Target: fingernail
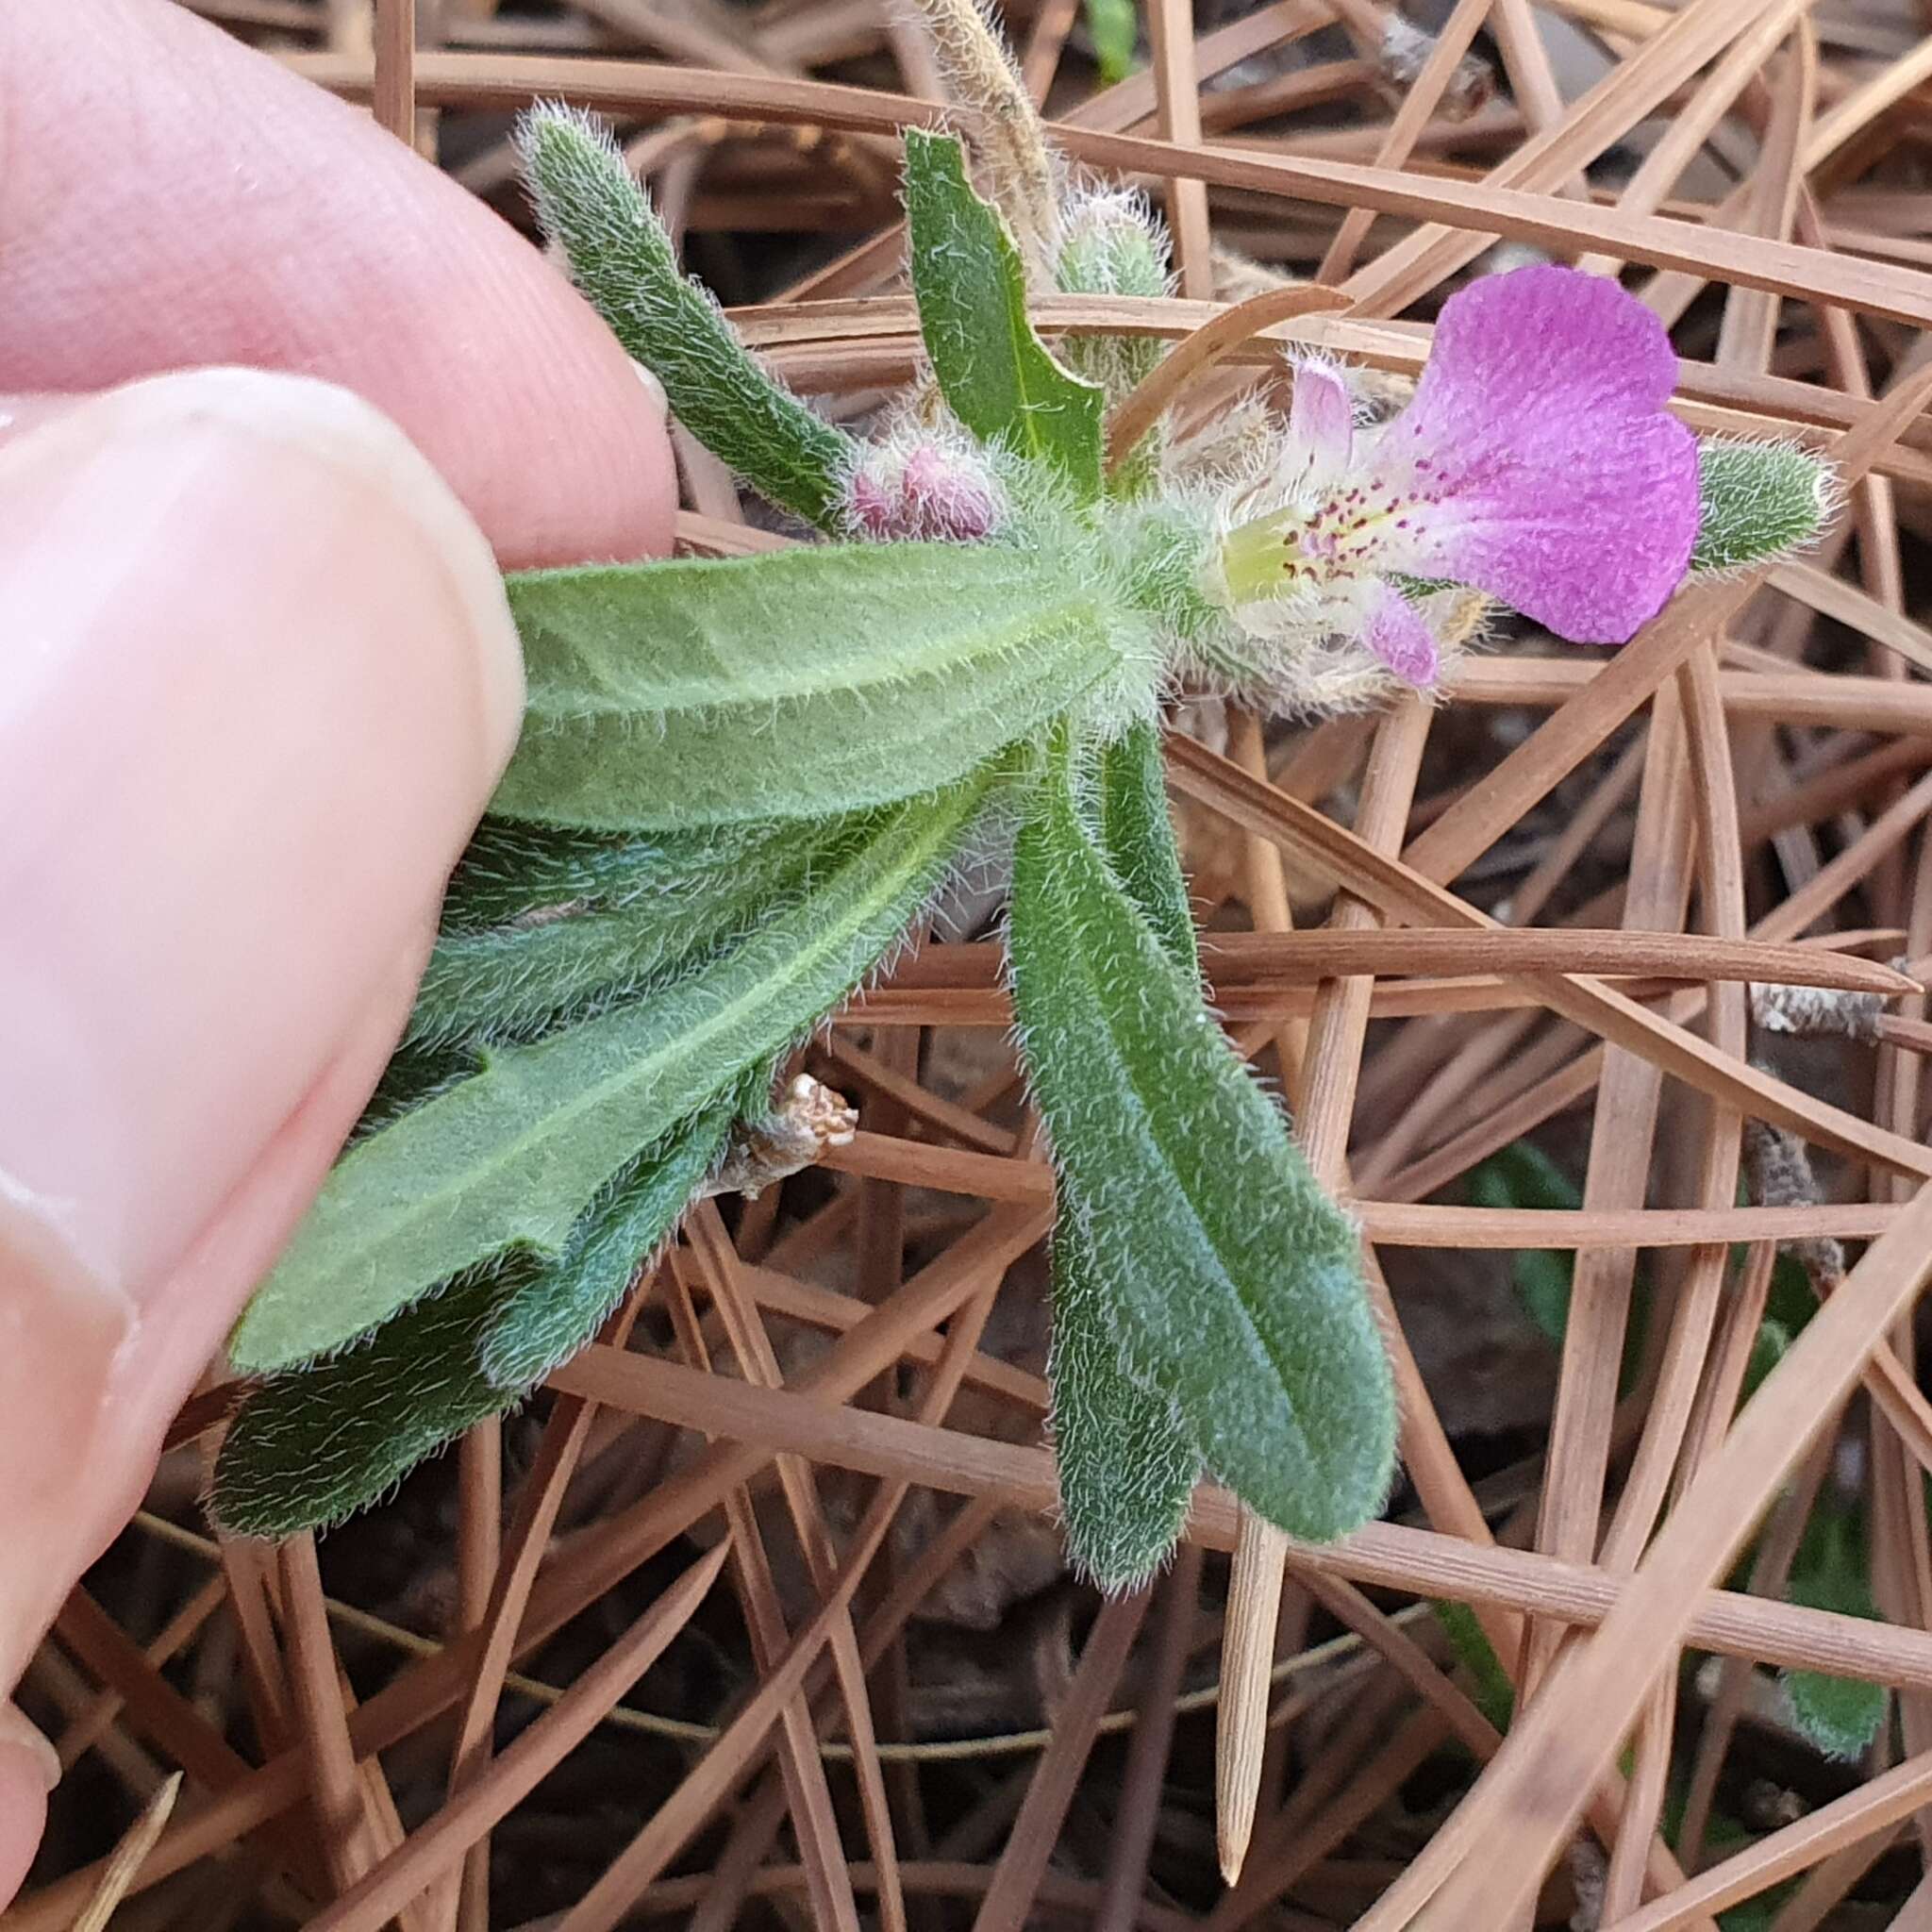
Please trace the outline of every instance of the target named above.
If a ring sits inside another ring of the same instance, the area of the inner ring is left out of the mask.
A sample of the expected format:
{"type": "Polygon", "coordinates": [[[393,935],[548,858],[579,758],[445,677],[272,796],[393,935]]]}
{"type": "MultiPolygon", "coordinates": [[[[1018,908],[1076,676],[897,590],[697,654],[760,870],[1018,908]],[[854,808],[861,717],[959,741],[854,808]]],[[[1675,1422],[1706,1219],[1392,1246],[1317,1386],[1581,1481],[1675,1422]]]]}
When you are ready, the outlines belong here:
{"type": "Polygon", "coordinates": [[[645,389],[660,417],[668,415],[668,398],[660,379],[646,365],[631,358],[631,366],[640,382],[645,389]]]}
{"type": "Polygon", "coordinates": [[[12,1704],[0,1704],[0,1749],[19,1750],[31,1758],[46,1790],[52,1791],[60,1781],[63,1770],[53,1743],[12,1704]]]}
{"type": "Polygon", "coordinates": [[[515,739],[523,693],[515,634],[488,545],[444,484],[385,417],[342,391],[305,379],[225,369],[164,377],[108,393],[0,446],[0,1170],[12,1234],[0,1242],[0,1330],[52,1281],[86,1281],[85,1319],[160,1279],[318,1075],[453,863],[515,739]]]}

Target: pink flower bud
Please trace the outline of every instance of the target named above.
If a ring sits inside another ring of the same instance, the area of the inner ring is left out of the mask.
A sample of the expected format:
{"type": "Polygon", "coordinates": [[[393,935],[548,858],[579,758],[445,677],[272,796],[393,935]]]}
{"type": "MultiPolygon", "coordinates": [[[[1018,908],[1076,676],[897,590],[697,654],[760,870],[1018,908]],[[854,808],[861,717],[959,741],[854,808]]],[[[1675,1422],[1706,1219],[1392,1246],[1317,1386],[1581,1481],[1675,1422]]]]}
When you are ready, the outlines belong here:
{"type": "Polygon", "coordinates": [[[903,499],[920,535],[954,541],[972,541],[988,536],[999,514],[995,483],[974,451],[970,460],[960,460],[960,452],[945,450],[932,442],[914,447],[906,459],[902,475],[903,499]]]}
{"type": "Polygon", "coordinates": [[[841,508],[844,525],[853,536],[874,541],[903,540],[976,541],[991,534],[1004,518],[1004,497],[996,476],[976,446],[960,440],[921,432],[890,440],[866,449],[845,482],[841,508]]]}

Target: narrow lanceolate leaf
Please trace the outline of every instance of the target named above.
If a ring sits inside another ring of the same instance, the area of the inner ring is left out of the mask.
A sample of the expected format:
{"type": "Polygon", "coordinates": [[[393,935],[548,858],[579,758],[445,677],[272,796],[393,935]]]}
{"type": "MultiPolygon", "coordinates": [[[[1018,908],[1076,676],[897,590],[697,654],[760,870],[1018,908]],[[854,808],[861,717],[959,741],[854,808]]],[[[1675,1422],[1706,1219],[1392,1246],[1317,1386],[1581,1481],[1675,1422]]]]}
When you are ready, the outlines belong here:
{"type": "Polygon", "coordinates": [[[1168,1396],[1133,1379],[1123,1364],[1112,1285],[1094,1258],[1086,1231],[1087,1208],[1063,1181],[1052,1247],[1053,1335],[1049,1359],[1050,1418],[1065,1540],[1070,1559],[1106,1591],[1136,1589],[1165,1563],[1185,1525],[1201,1457],[1168,1396]]]}
{"type": "Polygon", "coordinates": [[[522,1391],[582,1347],[624,1295],[641,1265],[670,1237],[698,1187],[722,1154],[738,1110],[735,1092],[702,1114],[682,1124],[626,1171],[582,1218],[562,1253],[551,1263],[525,1278],[494,1308],[481,1341],[480,1361],[487,1379],[502,1391],[522,1391]]]}
{"type": "Polygon", "coordinates": [[[226,1438],[215,1475],[216,1516],[234,1534],[282,1535],[335,1523],[375,1501],[420,1461],[475,1423],[511,1405],[553,1367],[587,1343],[653,1252],[666,1240],[726,1141],[741,1095],[681,1124],[631,1166],[585,1211],[558,1257],[542,1266],[523,1256],[472,1274],[395,1315],[355,1349],[316,1365],[273,1375],[245,1400],[226,1438]]]}
{"type": "Polygon", "coordinates": [[[809,817],[893,801],[949,782],[1124,673],[1123,628],[1134,621],[1108,602],[1114,591],[1049,551],[995,544],[895,543],[800,548],[749,558],[536,572],[510,578],[509,592],[528,659],[529,708],[523,738],[491,807],[500,816],[602,830],[651,830],[704,824],[809,817]]]}
{"type": "Polygon", "coordinates": [[[976,436],[1055,469],[1072,484],[1079,500],[1091,501],[1100,493],[1104,400],[1100,389],[1071,375],[1055,360],[1036,335],[1026,316],[1024,270],[998,212],[976,195],[967,177],[962,148],[956,139],[906,130],[906,185],[912,277],[924,339],[941,390],[956,416],[976,436]]]}
{"type": "MultiPolygon", "coordinates": [[[[1201,1456],[1169,1397],[1135,1380],[1124,1365],[1111,1288],[1096,1264],[1086,1231],[1093,1208],[1064,1172],[1058,1188],[1059,1212],[1052,1246],[1053,1341],[1048,1366],[1050,1410],[1064,1531],[1071,1559],[1105,1591],[1131,1590],[1165,1563],[1185,1524],[1201,1456]]],[[[1196,938],[1166,802],[1158,730],[1140,722],[1083,769],[1081,808],[1108,862],[1179,971],[1198,981],[1196,938]]]]}
{"type": "Polygon", "coordinates": [[[1757,563],[1815,541],[1828,521],[1838,501],[1834,468],[1798,444],[1784,442],[1755,444],[1706,441],[1699,446],[1701,522],[1690,566],[1692,573],[1721,572],[1757,563]]]}
{"type": "Polygon", "coordinates": [[[1174,964],[1191,980],[1199,976],[1197,934],[1168,805],[1158,728],[1152,721],[1138,721],[1098,754],[1085,805],[1092,831],[1109,868],[1150,925],[1174,964]]]}
{"type": "Polygon", "coordinates": [[[1063,758],[1033,791],[1016,845],[1009,945],[1018,1026],[1035,1096],[1049,1125],[1059,1168],[1087,1209],[1085,1232],[1097,1271],[1114,1301],[1130,1372],[1173,1401],[1212,1471],[1257,1511],[1292,1536],[1327,1540],[1357,1526],[1380,1506],[1392,1468],[1395,1416],[1390,1371],[1364,1291],[1355,1229],[1310,1175],[1277,1108],[1248,1075],[1199,998],[1116,881],[1081,820],[1063,758]]]}
{"type": "Polygon", "coordinates": [[[243,1372],[285,1367],[337,1348],[438,1285],[518,1249],[548,1261],[562,1251],[582,1210],[638,1154],[815,1024],[868,973],[938,886],[999,782],[991,767],[941,792],[908,800],[880,820],[875,834],[793,908],[659,992],[529,1044],[485,1053],[479,1068],[356,1145],[338,1164],[291,1245],[231,1338],[231,1355],[243,1372]]]}
{"type": "Polygon", "coordinates": [[[280,1536],[336,1524],[379,1497],[425,1457],[475,1423],[508,1407],[512,1398],[483,1374],[478,1350],[493,1313],[521,1271],[515,1262],[475,1273],[394,1316],[355,1350],[312,1367],[272,1377],[242,1403],[224,1441],[213,1482],[213,1513],[225,1531],[237,1536],[280,1536]]]}
{"type": "Polygon", "coordinates": [[[612,885],[608,899],[553,899],[489,930],[443,932],[431,955],[405,1038],[417,1051],[464,1041],[521,1041],[641,993],[783,912],[872,838],[890,807],[826,819],[787,821],[741,840],[718,840],[712,832],[635,841],[647,855],[612,885]],[[714,862],[721,849],[733,855],[728,865],[714,862]]]}
{"type": "Polygon", "coordinates": [[[829,530],[840,481],[857,451],[853,439],[810,412],[749,355],[709,296],[680,274],[670,237],[606,132],[590,119],[562,107],[545,106],[526,116],[518,132],[518,149],[544,232],[562,248],[574,280],[633,357],[659,376],[674,412],[698,440],[767,498],[829,530]]]}

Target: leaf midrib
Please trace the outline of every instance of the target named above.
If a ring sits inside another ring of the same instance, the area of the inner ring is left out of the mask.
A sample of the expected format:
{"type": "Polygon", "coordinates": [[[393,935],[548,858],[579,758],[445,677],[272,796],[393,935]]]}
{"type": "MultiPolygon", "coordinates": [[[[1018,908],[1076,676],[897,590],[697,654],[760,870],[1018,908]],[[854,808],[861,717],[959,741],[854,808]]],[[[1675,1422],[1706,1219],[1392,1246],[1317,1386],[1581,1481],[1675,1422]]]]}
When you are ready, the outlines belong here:
{"type": "Polygon", "coordinates": [[[994,625],[954,634],[922,654],[895,648],[819,660],[813,669],[787,675],[761,662],[756,683],[708,684],[691,677],[628,699],[602,691],[579,691],[584,701],[566,708],[549,698],[539,684],[529,698],[528,710],[539,717],[562,721],[615,713],[727,713],[752,707],[767,711],[785,702],[828,701],[847,693],[864,693],[952,677],[961,668],[987,658],[1020,655],[1023,646],[1047,627],[1081,628],[1083,646],[1104,645],[1106,633],[1097,598],[1079,591],[1044,607],[1034,605],[994,625]]]}

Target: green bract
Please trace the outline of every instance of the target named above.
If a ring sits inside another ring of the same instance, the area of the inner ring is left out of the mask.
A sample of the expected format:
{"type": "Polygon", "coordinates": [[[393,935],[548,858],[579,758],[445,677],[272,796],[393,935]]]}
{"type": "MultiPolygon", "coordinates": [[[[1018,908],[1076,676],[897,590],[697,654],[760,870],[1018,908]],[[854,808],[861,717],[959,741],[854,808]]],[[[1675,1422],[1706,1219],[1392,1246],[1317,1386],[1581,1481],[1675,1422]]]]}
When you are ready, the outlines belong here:
{"type": "Polygon", "coordinates": [[[1821,533],[1836,504],[1835,475],[1831,466],[1795,443],[1750,443],[1707,441],[1699,446],[1701,520],[1690,568],[1696,574],[1740,569],[1813,541],[1821,533]]]}

